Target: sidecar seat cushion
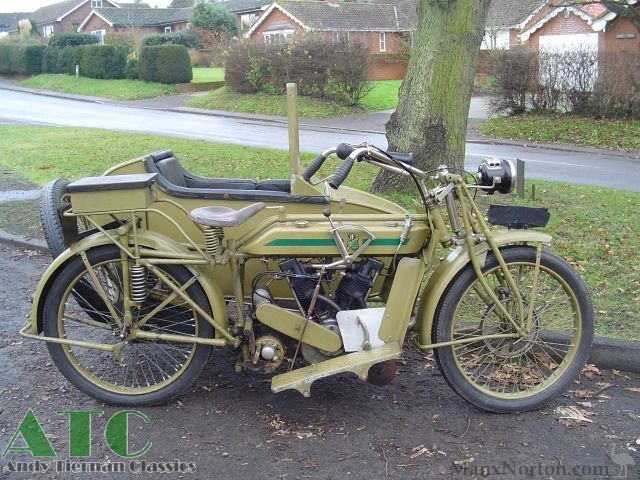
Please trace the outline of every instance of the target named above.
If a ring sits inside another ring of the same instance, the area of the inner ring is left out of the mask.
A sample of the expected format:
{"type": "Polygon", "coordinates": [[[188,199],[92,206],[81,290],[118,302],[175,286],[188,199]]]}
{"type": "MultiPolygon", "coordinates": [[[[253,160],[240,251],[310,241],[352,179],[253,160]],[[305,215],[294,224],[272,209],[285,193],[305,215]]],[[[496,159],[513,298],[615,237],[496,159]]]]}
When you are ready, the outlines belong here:
{"type": "Polygon", "coordinates": [[[157,168],[161,175],[167,179],[171,183],[178,186],[187,187],[183,170],[183,169],[177,158],[172,156],[158,161],[156,163],[157,168]]]}
{"type": "Polygon", "coordinates": [[[261,180],[257,182],[257,190],[277,191],[281,192],[290,193],[291,191],[291,180],[269,179],[266,180],[261,180]]]}
{"type": "Polygon", "coordinates": [[[257,202],[249,205],[239,210],[235,210],[227,207],[215,206],[201,207],[191,210],[189,217],[196,223],[213,227],[230,227],[240,225],[264,209],[266,205],[262,202],[257,202]]]}

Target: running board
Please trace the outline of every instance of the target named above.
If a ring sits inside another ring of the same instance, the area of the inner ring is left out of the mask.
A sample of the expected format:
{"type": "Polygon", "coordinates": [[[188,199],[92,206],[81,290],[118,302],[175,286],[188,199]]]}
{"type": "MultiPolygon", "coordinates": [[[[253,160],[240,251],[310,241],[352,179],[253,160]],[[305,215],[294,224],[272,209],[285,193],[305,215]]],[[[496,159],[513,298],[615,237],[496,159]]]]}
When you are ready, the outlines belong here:
{"type": "Polygon", "coordinates": [[[385,361],[399,358],[402,352],[400,344],[396,341],[368,350],[360,351],[332,358],[319,363],[278,375],[272,378],[271,390],[275,393],[290,389],[298,390],[304,397],[310,397],[312,383],[316,380],[343,372],[353,372],[363,381],[367,380],[368,371],[372,365],[385,361]]]}

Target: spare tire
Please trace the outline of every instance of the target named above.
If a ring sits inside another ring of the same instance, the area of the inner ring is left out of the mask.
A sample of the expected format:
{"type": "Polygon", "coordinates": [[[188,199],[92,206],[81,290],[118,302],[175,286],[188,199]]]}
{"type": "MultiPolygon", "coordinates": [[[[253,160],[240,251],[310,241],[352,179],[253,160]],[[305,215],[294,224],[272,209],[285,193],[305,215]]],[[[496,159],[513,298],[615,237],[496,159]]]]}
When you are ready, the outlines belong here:
{"type": "Polygon", "coordinates": [[[61,218],[61,208],[67,205],[61,200],[63,196],[67,191],[67,187],[70,182],[64,179],[56,179],[44,185],[41,191],[39,208],[40,214],[40,219],[46,242],[54,258],[60,255],[67,247],[64,242],[63,232],[61,218]]]}

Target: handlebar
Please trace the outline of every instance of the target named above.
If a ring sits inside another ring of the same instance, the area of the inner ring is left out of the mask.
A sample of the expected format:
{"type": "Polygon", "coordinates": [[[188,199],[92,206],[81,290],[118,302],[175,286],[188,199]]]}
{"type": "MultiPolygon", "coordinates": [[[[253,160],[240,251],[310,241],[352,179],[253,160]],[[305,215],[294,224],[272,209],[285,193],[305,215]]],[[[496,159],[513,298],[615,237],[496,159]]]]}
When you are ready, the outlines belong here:
{"type": "Polygon", "coordinates": [[[305,170],[302,175],[302,178],[307,182],[309,182],[311,178],[322,166],[327,158],[332,154],[336,152],[336,148],[332,148],[323,152],[317,157],[312,162],[305,170]]]}
{"type": "Polygon", "coordinates": [[[354,159],[350,154],[336,170],[333,175],[329,182],[329,186],[334,189],[338,189],[339,187],[344,181],[349,173],[355,162],[355,157],[354,159]]]}

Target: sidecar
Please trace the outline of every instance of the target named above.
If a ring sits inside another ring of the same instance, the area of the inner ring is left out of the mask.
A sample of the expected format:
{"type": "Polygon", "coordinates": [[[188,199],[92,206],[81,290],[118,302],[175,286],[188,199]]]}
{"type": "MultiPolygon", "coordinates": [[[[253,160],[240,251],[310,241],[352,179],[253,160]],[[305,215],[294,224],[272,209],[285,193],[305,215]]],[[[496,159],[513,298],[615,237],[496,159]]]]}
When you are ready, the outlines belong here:
{"type": "MultiPolygon", "coordinates": [[[[156,174],[154,181],[154,211],[145,212],[139,227],[158,233],[180,244],[185,244],[185,238],[203,246],[206,242],[203,230],[189,219],[188,212],[202,206],[222,206],[237,210],[258,202],[264,203],[267,207],[249,223],[224,230],[230,238],[240,238],[261,222],[266,222],[275,215],[274,206],[284,215],[301,217],[295,226],[285,222],[272,223],[249,245],[248,255],[266,257],[286,254],[301,257],[339,257],[339,252],[325,225],[302,219],[322,216],[326,209],[360,225],[363,221],[376,240],[367,250],[367,254],[390,259],[393,255],[416,256],[428,238],[429,230],[425,224],[415,226],[407,243],[396,249],[403,227],[403,220],[409,212],[396,204],[372,194],[343,186],[338,190],[328,188],[325,181],[315,185],[305,179],[306,174],[292,174],[289,180],[284,179],[252,180],[202,177],[188,171],[172,151],[167,149],[120,163],[106,171],[102,176],[111,178],[135,174],[156,174]]],[[[83,225],[83,218],[64,216],[64,211],[68,209],[66,181],[56,180],[44,187],[41,205],[50,207],[40,212],[47,241],[54,255],[58,255],[76,241],[98,231],[91,225],[83,225]]],[[[117,215],[100,213],[94,210],[91,219],[108,231],[119,225],[117,215]]],[[[109,205],[130,203],[131,190],[111,190],[103,202],[109,205]]],[[[218,277],[226,295],[232,295],[232,281],[230,269],[219,269],[218,277]]],[[[247,261],[247,279],[260,269],[259,260],[247,261]]],[[[345,242],[361,242],[357,233],[345,231],[345,242]]],[[[95,196],[88,192],[88,202],[95,202],[95,196]]]]}

